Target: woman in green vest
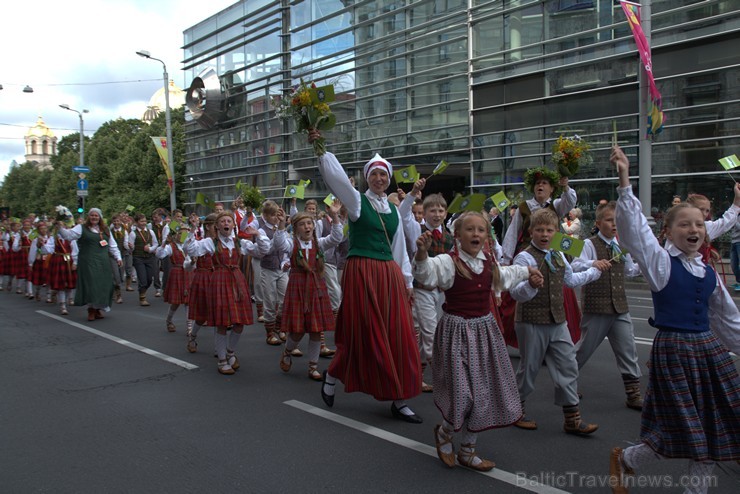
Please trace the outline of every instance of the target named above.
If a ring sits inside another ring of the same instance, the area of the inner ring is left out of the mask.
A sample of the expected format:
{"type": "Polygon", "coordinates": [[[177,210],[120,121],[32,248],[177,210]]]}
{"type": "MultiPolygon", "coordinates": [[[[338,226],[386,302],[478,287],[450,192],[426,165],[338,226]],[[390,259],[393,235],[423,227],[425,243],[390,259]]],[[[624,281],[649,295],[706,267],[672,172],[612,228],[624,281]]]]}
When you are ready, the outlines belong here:
{"type": "Polygon", "coordinates": [[[102,211],[97,208],[91,208],[84,223],[68,229],[62,222],[58,223],[60,236],[66,240],[76,240],[79,251],[77,269],[78,278],[75,299],[75,306],[88,305],[88,321],[104,318],[101,311],[109,311],[114,291],[113,273],[109,258],[109,254],[114,257],[120,267],[122,263],[121,254],[111,233],[102,218],[102,211]]]}
{"type": "MultiPolygon", "coordinates": [[[[319,157],[319,170],[328,187],[347,209],[349,221],[349,251],[342,282],[343,296],[337,317],[335,339],[337,351],[324,377],[321,392],[324,403],[333,407],[336,380],[342,381],[346,392],[358,391],[372,395],[375,399],[392,401],[391,410],[393,417],[411,423],[421,424],[422,420],[404,401],[421,393],[420,359],[415,337],[411,308],[413,296],[413,278],[400,216],[396,207],[388,201],[385,191],[390,184],[392,165],[377,154],[364,166],[364,173],[369,189],[362,195],[351,184],[346,172],[333,154],[327,152],[319,157]]],[[[321,136],[318,131],[310,131],[309,142],[321,136]]]]}

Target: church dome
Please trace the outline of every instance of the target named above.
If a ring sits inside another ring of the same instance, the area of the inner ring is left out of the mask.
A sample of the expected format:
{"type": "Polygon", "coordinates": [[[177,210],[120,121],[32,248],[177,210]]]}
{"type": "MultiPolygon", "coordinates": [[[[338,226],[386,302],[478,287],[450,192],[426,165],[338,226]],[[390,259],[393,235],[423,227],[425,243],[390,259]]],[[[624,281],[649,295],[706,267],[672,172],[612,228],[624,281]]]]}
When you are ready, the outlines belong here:
{"type": "MultiPolygon", "coordinates": [[[[142,116],[142,120],[149,123],[161,112],[165,111],[166,106],[164,90],[164,86],[155,92],[150,99],[146,109],[142,116]]],[[[171,79],[169,82],[169,101],[171,109],[175,109],[185,105],[185,97],[186,93],[180,88],[176,86],[171,79]]]]}
{"type": "Polygon", "coordinates": [[[51,138],[55,137],[54,134],[48,126],[47,127],[41,116],[39,116],[35,126],[31,127],[27,132],[26,137],[46,137],[51,138]]]}

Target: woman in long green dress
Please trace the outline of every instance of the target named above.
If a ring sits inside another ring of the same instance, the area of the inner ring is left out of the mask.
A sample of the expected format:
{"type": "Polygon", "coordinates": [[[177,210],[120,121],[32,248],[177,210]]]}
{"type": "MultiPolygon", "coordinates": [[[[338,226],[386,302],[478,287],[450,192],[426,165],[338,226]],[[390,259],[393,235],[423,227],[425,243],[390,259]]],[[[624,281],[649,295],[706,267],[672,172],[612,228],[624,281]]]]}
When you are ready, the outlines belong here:
{"type": "Polygon", "coordinates": [[[75,306],[88,305],[88,321],[104,318],[101,311],[109,311],[114,291],[113,274],[109,257],[112,256],[120,266],[122,262],[121,254],[109,229],[105,224],[102,218],[102,211],[97,208],[90,208],[85,224],[80,224],[68,229],[61,223],[59,224],[60,234],[65,240],[76,240],[79,251],[77,269],[78,279],[75,297],[75,306]]]}

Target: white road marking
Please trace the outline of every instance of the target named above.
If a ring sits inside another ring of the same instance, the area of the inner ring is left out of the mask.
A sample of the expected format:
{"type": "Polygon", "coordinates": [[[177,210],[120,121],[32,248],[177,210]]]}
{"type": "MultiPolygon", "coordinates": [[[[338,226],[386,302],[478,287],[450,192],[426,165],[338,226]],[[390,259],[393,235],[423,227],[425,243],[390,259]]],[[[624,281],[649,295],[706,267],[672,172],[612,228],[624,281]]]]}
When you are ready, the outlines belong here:
{"type": "Polygon", "coordinates": [[[182,367],[188,370],[194,370],[200,368],[195,365],[134,343],[108,334],[70,320],[58,315],[49,313],[40,309],[37,313],[83,330],[95,335],[109,340],[132,349],[136,350],[169,363],[182,367]]]}
{"type": "MultiPolygon", "coordinates": [[[[334,413],[296,400],[287,400],[284,404],[370,435],[432,457],[437,458],[436,448],[387,431],[334,413]]],[[[523,489],[532,492],[545,494],[567,494],[567,492],[547,485],[538,483],[530,479],[495,468],[489,472],[475,472],[523,489]]]]}

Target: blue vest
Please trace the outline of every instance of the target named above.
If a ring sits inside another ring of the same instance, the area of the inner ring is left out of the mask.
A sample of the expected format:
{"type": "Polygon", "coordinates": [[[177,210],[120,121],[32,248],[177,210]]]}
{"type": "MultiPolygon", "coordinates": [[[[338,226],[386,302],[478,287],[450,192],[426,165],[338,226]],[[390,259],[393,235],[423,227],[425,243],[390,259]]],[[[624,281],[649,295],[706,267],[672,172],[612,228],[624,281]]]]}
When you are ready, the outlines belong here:
{"type": "Polygon", "coordinates": [[[709,322],[708,313],[709,299],[716,287],[716,276],[714,270],[707,265],[705,278],[699,278],[690,273],[683,265],[679,258],[671,256],[671,271],[668,283],[660,292],[652,292],[655,316],[650,322],[652,326],[666,330],[701,332],[709,330],[709,322]]]}

